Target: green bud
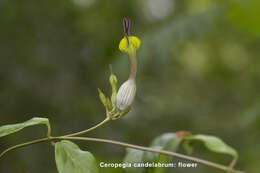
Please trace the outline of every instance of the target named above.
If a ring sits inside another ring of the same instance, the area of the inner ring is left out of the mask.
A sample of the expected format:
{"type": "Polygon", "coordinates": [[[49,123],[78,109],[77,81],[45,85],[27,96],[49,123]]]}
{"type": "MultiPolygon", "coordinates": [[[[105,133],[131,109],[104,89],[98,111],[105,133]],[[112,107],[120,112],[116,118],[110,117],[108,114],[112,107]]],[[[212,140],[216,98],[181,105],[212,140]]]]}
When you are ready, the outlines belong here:
{"type": "Polygon", "coordinates": [[[113,108],[112,104],[109,98],[107,96],[106,100],[108,109],[110,112],[113,108]]]}
{"type": "Polygon", "coordinates": [[[109,80],[112,87],[112,88],[115,87],[116,89],[117,82],[117,78],[112,72],[109,79],[109,80]]]}
{"type": "Polygon", "coordinates": [[[112,90],[112,92],[116,92],[117,90],[117,78],[113,73],[111,74],[109,79],[112,90]]]}
{"type": "Polygon", "coordinates": [[[99,96],[100,99],[102,103],[105,107],[107,110],[108,105],[106,97],[102,91],[98,88],[99,96]]]}
{"type": "Polygon", "coordinates": [[[117,107],[116,106],[116,99],[117,93],[116,92],[112,92],[111,99],[113,106],[117,107]]]}
{"type": "Polygon", "coordinates": [[[112,90],[111,100],[114,107],[116,105],[116,101],[117,89],[117,77],[113,74],[111,65],[110,68],[110,70],[111,72],[109,80],[112,90]]]}

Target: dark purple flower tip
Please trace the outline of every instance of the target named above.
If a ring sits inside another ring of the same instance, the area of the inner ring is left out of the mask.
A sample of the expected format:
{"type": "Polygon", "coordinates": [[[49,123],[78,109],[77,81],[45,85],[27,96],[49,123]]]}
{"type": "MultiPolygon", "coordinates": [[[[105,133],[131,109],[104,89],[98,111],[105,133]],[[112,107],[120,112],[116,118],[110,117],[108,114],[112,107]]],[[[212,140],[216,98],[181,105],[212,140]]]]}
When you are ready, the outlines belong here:
{"type": "Polygon", "coordinates": [[[126,37],[130,36],[130,23],[131,25],[130,19],[124,18],[123,21],[123,25],[125,36],[128,36],[126,37]]]}

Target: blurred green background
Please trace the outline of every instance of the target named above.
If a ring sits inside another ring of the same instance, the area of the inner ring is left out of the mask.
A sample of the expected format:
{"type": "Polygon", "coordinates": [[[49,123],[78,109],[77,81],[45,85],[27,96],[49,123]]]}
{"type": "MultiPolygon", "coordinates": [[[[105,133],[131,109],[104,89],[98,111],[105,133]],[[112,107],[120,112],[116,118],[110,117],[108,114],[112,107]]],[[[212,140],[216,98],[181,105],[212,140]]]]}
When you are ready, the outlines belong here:
{"type": "MultiPolygon", "coordinates": [[[[114,0],[110,1],[100,0],[46,0],[42,1],[28,0],[0,0],[0,109],[1,125],[21,122],[36,116],[49,118],[53,129],[53,135],[62,135],[82,130],[92,126],[104,119],[104,109],[98,98],[97,88],[101,88],[107,93],[111,92],[108,81],[109,73],[108,65],[112,64],[120,84],[128,78],[128,59],[118,49],[118,44],[123,35],[122,20],[125,16],[132,20],[131,32],[143,41],[138,53],[137,95],[131,112],[125,117],[112,122],[88,135],[148,146],[153,138],[163,133],[186,130],[196,134],[200,133],[218,136],[237,150],[240,156],[236,168],[250,172],[258,172],[260,168],[260,131],[260,58],[260,0],[254,0],[217,0],[114,0]]],[[[0,173],[56,173],[53,147],[46,143],[31,146],[8,153],[0,162],[0,173]]],[[[87,142],[77,142],[82,149],[91,151],[99,161],[110,162],[118,162],[124,158],[125,149],[117,146],[87,142]]],[[[44,136],[46,132],[43,126],[29,128],[0,140],[0,149],[3,150],[9,146],[44,136]]],[[[209,152],[200,144],[192,155],[227,165],[231,157],[209,152]]],[[[222,172],[211,168],[201,165],[195,169],[175,169],[174,172],[222,172]]],[[[106,173],[122,173],[124,169],[101,169],[106,173]]]]}

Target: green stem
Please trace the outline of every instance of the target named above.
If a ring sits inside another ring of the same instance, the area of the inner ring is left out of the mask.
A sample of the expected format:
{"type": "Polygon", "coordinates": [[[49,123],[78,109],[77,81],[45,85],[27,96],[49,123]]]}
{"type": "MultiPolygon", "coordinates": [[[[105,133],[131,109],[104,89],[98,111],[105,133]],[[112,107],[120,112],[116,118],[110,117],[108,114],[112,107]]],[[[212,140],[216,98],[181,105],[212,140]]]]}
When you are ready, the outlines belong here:
{"type": "MultiPolygon", "coordinates": [[[[102,139],[98,138],[82,137],[54,137],[54,139],[63,140],[77,140],[90,141],[106,143],[117,145],[125,147],[132,148],[145,151],[157,153],[171,156],[183,159],[192,161],[203,164],[207,166],[216,168],[222,170],[226,171],[230,169],[230,167],[219,164],[205,160],[182,154],[168,151],[151,148],[126,143],[112,140],[102,139]]],[[[231,169],[231,172],[236,173],[245,173],[245,172],[237,170],[231,169]]]]}
{"type": "Polygon", "coordinates": [[[237,161],[238,157],[235,157],[230,164],[228,168],[227,173],[231,173],[231,172],[237,161]]]}
{"type": "Polygon", "coordinates": [[[50,138],[51,136],[51,127],[49,123],[47,125],[47,138],[50,138]]]}
{"type": "Polygon", "coordinates": [[[46,142],[52,140],[52,137],[48,137],[50,138],[45,138],[39,139],[24,143],[13,146],[5,150],[0,154],[0,158],[6,154],[8,152],[12,150],[13,150],[27,146],[34,144],[40,143],[42,142],[46,142]]]}
{"type": "MultiPolygon", "coordinates": [[[[47,134],[47,138],[43,138],[41,139],[35,140],[28,142],[16,145],[9,148],[5,150],[0,154],[0,158],[8,152],[12,150],[13,150],[24,147],[30,145],[39,143],[43,142],[52,141],[54,140],[54,137],[51,137],[51,129],[50,124],[47,124],[47,130],[48,128],[47,134]]],[[[103,120],[103,121],[96,125],[88,129],[75,133],[73,133],[68,135],[60,136],[63,137],[69,137],[81,135],[89,132],[96,129],[97,128],[103,125],[109,121],[111,120],[108,116],[107,118],[103,120]]],[[[114,115],[117,116],[118,116],[118,114],[114,115]]]]}
{"type": "Polygon", "coordinates": [[[107,118],[103,120],[103,121],[96,125],[88,129],[78,132],[66,135],[62,136],[64,137],[67,137],[78,136],[89,132],[96,129],[101,126],[105,124],[106,123],[111,120],[108,116],[107,118]]]}
{"type": "MultiPolygon", "coordinates": [[[[103,125],[112,119],[107,117],[107,118],[95,126],[83,131],[63,136],[55,137],[51,137],[50,134],[50,128],[48,125],[48,137],[46,138],[39,139],[20,144],[11,147],[5,150],[0,154],[0,158],[10,151],[27,146],[39,143],[51,141],[56,140],[77,140],[90,141],[106,143],[117,145],[125,147],[132,148],[145,151],[158,153],[175,157],[192,161],[206,165],[210,167],[213,167],[221,170],[228,171],[235,173],[246,173],[238,170],[234,170],[233,168],[235,161],[232,162],[230,166],[227,166],[208,161],[190,156],[185,155],[178,153],[162,150],[155,149],[142,146],[135,145],[117,141],[104,139],[85,137],[73,137],[71,136],[81,135],[91,131],[103,125]]],[[[115,117],[119,116],[119,114],[116,114],[115,117]]]]}
{"type": "Polygon", "coordinates": [[[21,144],[16,145],[7,149],[0,154],[0,158],[5,154],[10,151],[13,150],[27,146],[38,143],[56,140],[77,140],[90,141],[106,143],[117,145],[125,147],[132,148],[145,151],[158,153],[161,154],[167,155],[179,158],[196,162],[207,166],[216,168],[222,170],[226,171],[228,170],[234,173],[246,173],[241,171],[233,169],[230,170],[230,167],[215,163],[205,160],[197,158],[190,156],[185,155],[178,153],[162,150],[155,149],[142,146],[135,145],[117,141],[104,139],[95,138],[85,137],[77,137],[59,136],[61,137],[56,137],[44,138],[36,140],[35,140],[21,144]]]}

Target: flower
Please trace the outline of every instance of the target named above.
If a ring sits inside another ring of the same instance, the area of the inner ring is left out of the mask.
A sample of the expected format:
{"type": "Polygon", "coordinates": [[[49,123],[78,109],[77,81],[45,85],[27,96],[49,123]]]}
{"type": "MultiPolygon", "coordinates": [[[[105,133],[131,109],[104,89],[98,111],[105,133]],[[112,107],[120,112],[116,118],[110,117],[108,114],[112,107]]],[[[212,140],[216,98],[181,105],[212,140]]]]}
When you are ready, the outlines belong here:
{"type": "Polygon", "coordinates": [[[128,108],[132,103],[135,97],[136,91],[136,85],[135,80],[131,79],[129,79],[121,85],[117,94],[117,108],[121,110],[124,110],[128,108]]]}
{"type": "Polygon", "coordinates": [[[125,18],[124,18],[123,22],[124,30],[125,35],[119,44],[119,50],[122,52],[127,54],[130,64],[130,72],[128,80],[122,84],[118,91],[116,98],[116,104],[118,109],[121,110],[126,111],[131,105],[135,97],[136,91],[136,82],[135,82],[137,70],[137,61],[136,52],[140,46],[141,42],[138,37],[134,36],[130,36],[130,21],[125,18]]]}
{"type": "Polygon", "coordinates": [[[132,53],[132,51],[136,52],[140,46],[141,44],[141,42],[139,38],[135,36],[131,36],[130,33],[130,24],[131,24],[130,20],[129,20],[125,18],[123,20],[124,35],[125,34],[124,38],[120,41],[119,48],[120,51],[128,54],[132,53]]]}

